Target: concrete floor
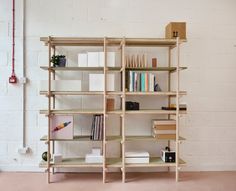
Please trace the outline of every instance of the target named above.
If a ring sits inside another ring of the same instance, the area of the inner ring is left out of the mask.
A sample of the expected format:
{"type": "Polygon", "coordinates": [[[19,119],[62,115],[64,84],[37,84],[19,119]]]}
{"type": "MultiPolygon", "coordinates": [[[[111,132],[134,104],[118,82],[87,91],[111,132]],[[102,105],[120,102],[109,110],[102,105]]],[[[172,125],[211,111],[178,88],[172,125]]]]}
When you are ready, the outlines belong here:
{"type": "Polygon", "coordinates": [[[0,173],[0,190],[3,191],[64,191],[93,191],[91,190],[100,191],[163,191],[232,191],[236,191],[236,172],[186,172],[181,174],[181,181],[176,184],[174,177],[174,173],[128,173],[127,176],[128,182],[122,185],[120,174],[116,173],[110,173],[108,179],[108,183],[104,184],[102,182],[102,174],[57,174],[53,176],[53,183],[49,184],[46,183],[46,174],[42,173],[0,173]]]}

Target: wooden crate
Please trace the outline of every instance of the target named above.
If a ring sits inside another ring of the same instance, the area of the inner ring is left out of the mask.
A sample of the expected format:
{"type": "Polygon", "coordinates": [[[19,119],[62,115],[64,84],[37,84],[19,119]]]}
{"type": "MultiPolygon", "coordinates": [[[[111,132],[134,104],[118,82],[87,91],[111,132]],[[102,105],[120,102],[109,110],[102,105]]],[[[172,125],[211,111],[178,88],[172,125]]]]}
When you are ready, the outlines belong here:
{"type": "Polygon", "coordinates": [[[177,36],[181,39],[186,39],[186,22],[170,22],[166,27],[165,34],[165,38],[170,39],[176,38],[177,36]]]}

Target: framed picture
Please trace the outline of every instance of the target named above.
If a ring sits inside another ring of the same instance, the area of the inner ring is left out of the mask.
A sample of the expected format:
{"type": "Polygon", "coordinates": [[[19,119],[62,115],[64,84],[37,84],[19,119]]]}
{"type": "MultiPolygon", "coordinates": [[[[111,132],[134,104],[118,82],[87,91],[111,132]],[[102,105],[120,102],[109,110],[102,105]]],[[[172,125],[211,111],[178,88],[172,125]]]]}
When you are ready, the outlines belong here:
{"type": "Polygon", "coordinates": [[[73,127],[74,123],[73,120],[73,116],[67,116],[69,115],[61,116],[56,116],[56,115],[51,118],[50,123],[51,139],[73,139],[73,127]]]}

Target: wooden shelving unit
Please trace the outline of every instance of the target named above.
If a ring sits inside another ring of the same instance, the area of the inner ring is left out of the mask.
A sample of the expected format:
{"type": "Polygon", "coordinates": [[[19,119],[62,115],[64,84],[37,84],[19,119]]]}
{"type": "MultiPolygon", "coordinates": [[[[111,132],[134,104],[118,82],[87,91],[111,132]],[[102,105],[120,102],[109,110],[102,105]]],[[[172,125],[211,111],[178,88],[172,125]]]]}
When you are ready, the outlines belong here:
{"type": "Polygon", "coordinates": [[[188,68],[186,67],[180,66],[180,58],[179,54],[180,48],[180,44],[186,41],[178,39],[148,38],[86,38],[64,37],[41,37],[40,39],[48,48],[48,66],[39,67],[48,72],[48,91],[40,91],[40,95],[46,96],[48,100],[48,108],[39,111],[47,117],[48,117],[48,134],[39,139],[48,145],[48,158],[50,158],[49,153],[53,154],[55,149],[55,141],[86,141],[90,142],[90,136],[85,136],[75,135],[72,140],[55,140],[50,138],[50,117],[54,115],[62,115],[66,114],[71,115],[77,115],[84,114],[88,115],[97,114],[103,114],[104,119],[103,132],[103,139],[101,140],[103,153],[103,163],[99,164],[94,164],[86,163],[84,158],[64,158],[62,162],[54,164],[50,160],[46,162],[42,161],[39,166],[47,169],[47,179],[49,184],[50,182],[51,172],[54,172],[54,168],[67,168],[75,167],[98,168],[102,169],[103,175],[103,182],[106,183],[106,176],[109,168],[120,168],[122,173],[122,182],[126,181],[126,168],[151,167],[175,167],[176,177],[177,182],[179,179],[179,172],[180,166],[186,164],[183,160],[179,158],[179,143],[186,139],[179,135],[179,131],[180,127],[179,122],[179,118],[183,115],[187,113],[187,111],[181,111],[179,107],[179,98],[187,94],[186,90],[181,92],[179,87],[180,81],[180,71],[188,68]],[[50,60],[52,55],[55,55],[56,49],[59,46],[98,46],[102,47],[105,55],[104,63],[104,67],[52,67],[50,60]],[[162,161],[160,157],[152,156],[150,158],[150,163],[146,164],[125,164],[125,153],[126,143],[134,141],[168,141],[168,145],[170,145],[170,141],[175,141],[176,163],[166,163],[162,161]],[[169,116],[167,117],[174,116],[176,121],[176,134],[167,135],[169,134],[160,135],[155,138],[152,136],[133,136],[125,134],[125,120],[128,115],[147,115],[151,114],[169,116]],[[67,72],[65,71],[92,72],[100,72],[104,74],[104,91],[97,91],[93,92],[89,91],[52,91],[52,86],[51,82],[56,79],[56,72],[67,72]],[[127,47],[164,47],[168,49],[168,66],[164,67],[150,68],[151,67],[139,68],[127,68],[125,65],[125,56],[127,47]],[[125,85],[126,72],[131,70],[134,71],[157,72],[168,72],[168,91],[158,92],[127,92],[125,85]],[[158,96],[166,96],[169,105],[172,97],[174,97],[176,101],[176,110],[144,109],[133,111],[126,111],[125,106],[126,98],[130,96],[158,96]],[[70,96],[103,96],[103,108],[99,110],[93,109],[88,110],[74,109],[57,109],[55,103],[56,96],[70,96]],[[121,67],[107,67],[107,52],[108,46],[119,46],[121,53],[121,67]],[[108,116],[114,114],[119,115],[121,124],[120,135],[108,136],[106,133],[106,123],[108,116]],[[111,72],[119,72],[122,77],[121,90],[112,92],[106,90],[107,74],[111,72]],[[115,141],[121,143],[121,154],[119,158],[108,158],[106,152],[107,144],[111,141],[115,141]],[[120,110],[110,111],[106,111],[106,101],[109,96],[119,96],[121,100],[121,106],[120,110]],[[173,92],[171,89],[171,76],[172,72],[176,74],[177,87],[173,92]],[[176,49],[177,66],[172,66],[172,49],[176,49]]]}

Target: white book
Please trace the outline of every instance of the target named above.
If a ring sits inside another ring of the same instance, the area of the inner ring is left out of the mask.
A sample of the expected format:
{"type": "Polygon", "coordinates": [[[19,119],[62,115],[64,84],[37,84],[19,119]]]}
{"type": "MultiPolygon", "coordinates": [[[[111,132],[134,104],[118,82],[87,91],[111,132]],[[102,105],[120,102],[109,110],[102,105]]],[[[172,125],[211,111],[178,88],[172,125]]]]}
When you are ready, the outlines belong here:
{"type": "Polygon", "coordinates": [[[126,158],[130,158],[143,157],[141,158],[145,157],[149,158],[149,153],[145,151],[128,151],[126,153],[125,151],[125,156],[126,158]]]}
{"type": "Polygon", "coordinates": [[[141,157],[139,158],[125,158],[125,163],[129,164],[133,164],[137,163],[141,164],[145,164],[149,163],[149,157],[142,157],[144,158],[141,157]]]}

